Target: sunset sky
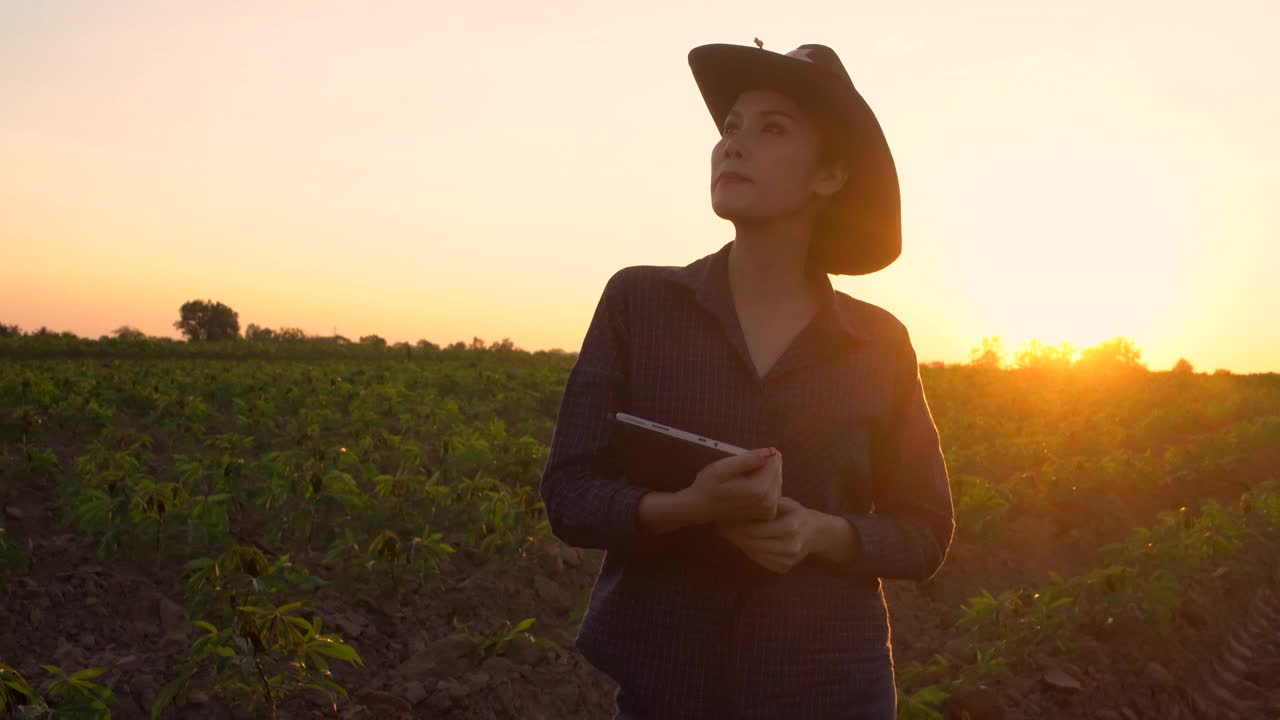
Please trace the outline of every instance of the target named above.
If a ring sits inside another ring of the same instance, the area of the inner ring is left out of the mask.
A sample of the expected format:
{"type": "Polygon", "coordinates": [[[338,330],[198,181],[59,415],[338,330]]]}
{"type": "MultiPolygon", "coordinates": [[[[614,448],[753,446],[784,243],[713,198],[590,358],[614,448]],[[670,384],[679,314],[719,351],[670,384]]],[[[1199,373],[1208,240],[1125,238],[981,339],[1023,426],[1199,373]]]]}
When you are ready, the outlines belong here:
{"type": "Polygon", "coordinates": [[[0,322],[98,336],[124,324],[169,337],[182,302],[209,297],[238,310],[240,323],[438,343],[509,338],[520,348],[577,350],[605,280],[619,267],[638,264],[683,265],[732,239],[733,226],[712,214],[708,189],[710,151],[718,135],[689,71],[686,52],[699,43],[761,41],[781,53],[810,41],[833,46],[884,126],[902,182],[904,252],[891,267],[866,277],[831,276],[836,288],[892,311],[907,324],[921,360],[963,361],[984,336],[1001,336],[1010,351],[1034,338],[1085,346],[1119,335],[1134,339],[1152,369],[1166,369],[1184,355],[1200,370],[1280,371],[1280,48],[1280,4],[1273,0],[1204,2],[699,2],[695,1],[487,3],[426,2],[0,2],[0,322]]]}

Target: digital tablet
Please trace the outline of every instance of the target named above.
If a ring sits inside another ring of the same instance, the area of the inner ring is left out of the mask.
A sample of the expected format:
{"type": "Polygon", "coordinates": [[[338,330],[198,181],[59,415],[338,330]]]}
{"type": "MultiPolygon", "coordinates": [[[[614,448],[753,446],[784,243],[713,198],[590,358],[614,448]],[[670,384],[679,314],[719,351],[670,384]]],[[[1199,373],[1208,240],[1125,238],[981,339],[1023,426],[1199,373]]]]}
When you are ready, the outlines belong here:
{"type": "MultiPolygon", "coordinates": [[[[611,429],[629,480],[661,491],[678,492],[692,484],[700,471],[708,465],[724,458],[746,454],[752,450],[620,411],[609,416],[611,429]]],[[[761,480],[770,484],[774,505],[769,515],[760,519],[771,519],[776,516],[776,501],[780,494],[782,479],[780,474],[771,479],[761,480]]]]}
{"type": "Polygon", "coordinates": [[[723,458],[745,453],[749,450],[728,443],[627,413],[619,412],[609,416],[613,441],[632,479],[659,490],[677,491],[689,486],[704,467],[723,458]]]}
{"type": "Polygon", "coordinates": [[[716,459],[727,456],[743,454],[750,451],[740,447],[656,422],[648,419],[617,411],[613,416],[614,421],[639,431],[643,434],[650,433],[684,444],[689,444],[709,451],[707,456],[716,459]]]}

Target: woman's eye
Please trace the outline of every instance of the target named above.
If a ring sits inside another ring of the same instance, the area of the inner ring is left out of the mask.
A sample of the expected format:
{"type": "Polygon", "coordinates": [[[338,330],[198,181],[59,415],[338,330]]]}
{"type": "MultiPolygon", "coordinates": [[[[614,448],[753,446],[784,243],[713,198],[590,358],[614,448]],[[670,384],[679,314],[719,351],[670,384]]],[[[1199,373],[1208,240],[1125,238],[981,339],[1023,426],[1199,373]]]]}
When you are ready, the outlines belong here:
{"type": "MultiPolygon", "coordinates": [[[[784,134],[786,130],[785,126],[778,123],[772,122],[764,124],[763,130],[767,132],[773,132],[776,134],[784,134]]],[[[724,127],[723,133],[727,134],[738,129],[738,125],[735,123],[727,123],[724,127]]]]}

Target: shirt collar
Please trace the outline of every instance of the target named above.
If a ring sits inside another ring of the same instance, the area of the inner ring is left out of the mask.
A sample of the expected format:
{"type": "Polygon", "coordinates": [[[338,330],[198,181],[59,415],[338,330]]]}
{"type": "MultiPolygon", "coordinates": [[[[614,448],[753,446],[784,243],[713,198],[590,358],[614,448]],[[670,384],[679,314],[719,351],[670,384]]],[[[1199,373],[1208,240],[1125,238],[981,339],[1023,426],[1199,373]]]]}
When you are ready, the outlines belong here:
{"type": "MultiPolygon", "coordinates": [[[[684,266],[674,266],[667,269],[667,278],[694,291],[700,304],[724,320],[736,317],[728,274],[729,254],[733,242],[732,239],[715,252],[700,258],[684,266]]],[[[854,340],[869,340],[868,332],[852,315],[852,309],[839,298],[841,294],[833,288],[827,273],[812,268],[808,273],[808,280],[818,286],[821,295],[825,300],[819,309],[817,321],[821,325],[854,340]]]]}

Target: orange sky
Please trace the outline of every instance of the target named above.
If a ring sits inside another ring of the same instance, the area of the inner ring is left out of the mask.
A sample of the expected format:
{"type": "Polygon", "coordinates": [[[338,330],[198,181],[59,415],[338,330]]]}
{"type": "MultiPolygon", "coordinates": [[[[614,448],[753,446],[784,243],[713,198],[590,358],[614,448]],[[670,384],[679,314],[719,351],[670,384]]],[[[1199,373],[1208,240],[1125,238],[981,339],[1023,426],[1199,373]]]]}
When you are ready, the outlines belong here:
{"type": "Polygon", "coordinates": [[[1133,339],[1152,368],[1165,369],[1183,354],[1200,370],[1279,371],[1280,178],[1279,5],[1275,2],[883,3],[678,2],[662,0],[617,10],[601,2],[477,3],[60,2],[0,4],[0,248],[6,261],[0,292],[0,321],[96,336],[125,323],[167,336],[184,300],[211,297],[236,309],[242,323],[440,343],[509,337],[518,347],[577,349],[605,279],[625,264],[685,264],[730,240],[733,226],[712,214],[707,185],[714,128],[688,71],[686,52],[697,43],[762,41],[776,51],[815,41],[834,47],[880,119],[896,156],[903,191],[904,253],[889,269],[864,277],[832,276],[835,287],[893,311],[909,326],[921,360],[963,361],[984,336],[1001,335],[1011,351],[1033,337],[1085,346],[1120,334],[1133,339]]]}

